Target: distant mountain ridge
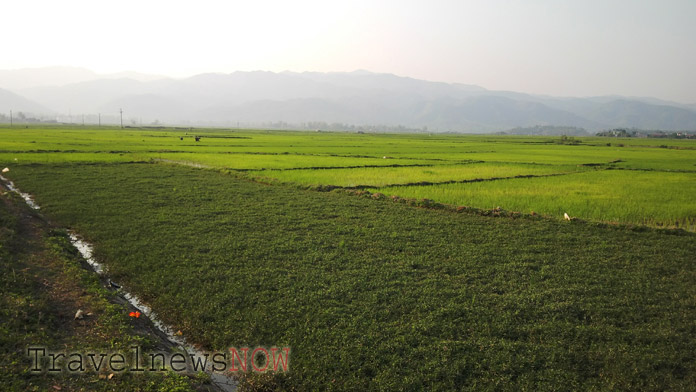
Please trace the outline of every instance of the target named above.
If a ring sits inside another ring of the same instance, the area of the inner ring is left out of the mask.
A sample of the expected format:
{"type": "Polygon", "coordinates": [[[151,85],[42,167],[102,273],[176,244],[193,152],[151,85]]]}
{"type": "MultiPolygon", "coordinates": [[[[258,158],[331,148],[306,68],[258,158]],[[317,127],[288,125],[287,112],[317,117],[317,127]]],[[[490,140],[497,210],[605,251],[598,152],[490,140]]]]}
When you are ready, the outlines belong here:
{"type": "Polygon", "coordinates": [[[25,71],[0,71],[0,88],[11,91],[0,91],[0,111],[21,110],[48,116],[59,116],[66,113],[93,115],[98,113],[115,114],[123,107],[124,117],[144,123],[150,122],[219,125],[283,122],[300,126],[311,122],[340,123],[364,126],[375,125],[402,126],[433,131],[482,132],[502,131],[518,127],[551,126],[581,127],[591,131],[621,127],[672,130],[696,130],[696,106],[668,102],[653,98],[603,97],[579,98],[561,98],[503,91],[491,91],[478,86],[427,81],[387,74],[372,73],[367,71],[326,73],[312,72],[286,72],[276,73],[264,71],[202,74],[183,79],[173,79],[141,74],[99,76],[87,70],[70,69],[63,75],[60,69],[51,68],[42,74],[40,69],[25,71]]]}
{"type": "Polygon", "coordinates": [[[0,70],[0,88],[15,90],[19,90],[33,87],[50,86],[60,86],[75,83],[85,82],[100,79],[119,79],[126,78],[141,81],[150,81],[166,78],[158,75],[146,74],[130,71],[108,74],[98,74],[88,69],[76,67],[57,67],[28,68],[9,70],[0,70]]]}
{"type": "Polygon", "coordinates": [[[1,114],[5,115],[9,115],[9,111],[13,110],[16,113],[22,112],[33,113],[50,114],[53,112],[46,107],[39,104],[10,91],[0,88],[0,106],[1,114]]]}

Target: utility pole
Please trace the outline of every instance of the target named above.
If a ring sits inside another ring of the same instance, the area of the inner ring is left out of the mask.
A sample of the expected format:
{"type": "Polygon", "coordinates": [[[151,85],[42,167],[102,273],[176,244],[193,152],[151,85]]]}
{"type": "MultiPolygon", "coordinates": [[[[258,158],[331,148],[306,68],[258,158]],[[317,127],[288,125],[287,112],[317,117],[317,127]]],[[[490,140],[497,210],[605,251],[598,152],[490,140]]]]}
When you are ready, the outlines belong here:
{"type": "Polygon", "coordinates": [[[13,127],[13,117],[12,110],[10,110],[10,121],[11,119],[10,123],[11,122],[10,126],[13,127]]]}
{"type": "Polygon", "coordinates": [[[98,122],[100,128],[101,126],[101,115],[99,112],[98,117],[98,122]]]}
{"type": "Polygon", "coordinates": [[[122,129],[123,127],[123,111],[121,107],[120,112],[120,125],[122,129]]]}

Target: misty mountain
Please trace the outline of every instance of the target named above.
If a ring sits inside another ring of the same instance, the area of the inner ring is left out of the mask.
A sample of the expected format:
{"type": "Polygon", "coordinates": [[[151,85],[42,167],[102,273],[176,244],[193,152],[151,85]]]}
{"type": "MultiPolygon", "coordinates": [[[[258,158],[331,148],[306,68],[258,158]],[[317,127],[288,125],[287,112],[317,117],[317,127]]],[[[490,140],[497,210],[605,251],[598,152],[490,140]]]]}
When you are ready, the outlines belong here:
{"type": "Polygon", "coordinates": [[[326,99],[335,98],[347,93],[351,93],[352,90],[329,84],[296,77],[285,74],[260,71],[252,72],[237,72],[229,74],[202,74],[178,81],[158,91],[158,93],[188,101],[196,107],[226,106],[262,100],[287,100],[307,98],[319,98],[326,99]]]}
{"type": "Polygon", "coordinates": [[[578,111],[581,115],[602,124],[610,124],[614,127],[621,127],[651,129],[678,130],[696,129],[696,123],[694,119],[695,112],[685,108],[663,105],[657,105],[636,101],[632,101],[625,99],[619,99],[601,104],[588,111],[578,111]]]}
{"type": "MultiPolygon", "coordinates": [[[[341,123],[366,126],[373,125],[401,126],[442,131],[480,132],[505,130],[517,127],[552,126],[581,127],[592,131],[620,127],[673,130],[696,129],[696,107],[649,98],[602,97],[582,98],[562,98],[532,95],[516,92],[487,90],[477,86],[426,81],[400,76],[359,71],[346,73],[288,72],[278,73],[257,71],[226,74],[215,73],[203,74],[183,79],[99,78],[61,85],[57,83],[14,90],[26,99],[46,108],[34,106],[33,110],[53,111],[58,113],[115,115],[123,107],[125,119],[148,123],[157,120],[164,123],[191,123],[227,125],[239,122],[246,126],[281,121],[299,126],[311,122],[341,123]]],[[[9,110],[14,103],[9,101],[0,105],[0,111],[9,110]]],[[[27,85],[27,82],[14,81],[15,85],[27,85]]]]}
{"type": "Polygon", "coordinates": [[[7,90],[0,89],[0,107],[2,111],[1,113],[9,115],[9,111],[12,110],[15,114],[21,112],[50,114],[53,112],[46,107],[7,90]]]}
{"type": "Polygon", "coordinates": [[[18,90],[34,87],[45,86],[63,85],[97,79],[97,74],[87,69],[72,67],[47,67],[43,68],[33,68],[10,70],[0,70],[0,87],[5,89],[18,90]]]}
{"type": "Polygon", "coordinates": [[[457,84],[451,84],[440,82],[430,82],[406,77],[402,77],[391,74],[379,74],[366,71],[356,71],[349,73],[325,73],[309,72],[299,73],[285,72],[285,74],[345,88],[388,92],[411,95],[416,95],[422,98],[432,99],[445,96],[453,98],[461,98],[470,96],[474,93],[481,93],[486,91],[483,87],[471,85],[457,84]]]}
{"type": "MultiPolygon", "coordinates": [[[[63,86],[50,86],[36,87],[20,90],[21,94],[61,113],[97,113],[110,102],[118,100],[122,101],[124,97],[151,94],[160,87],[169,83],[167,79],[150,82],[143,82],[131,79],[99,79],[91,81],[70,84],[63,86]]],[[[118,110],[118,108],[109,107],[110,111],[118,110]]]]}
{"type": "Polygon", "coordinates": [[[165,78],[161,76],[146,74],[135,72],[122,72],[111,74],[98,74],[88,69],[76,67],[44,67],[42,68],[30,68],[11,70],[0,70],[0,88],[12,90],[21,90],[35,87],[58,86],[95,80],[100,79],[131,79],[139,81],[151,81],[165,78]]]}
{"type": "Polygon", "coordinates": [[[479,128],[490,130],[508,129],[517,126],[551,125],[556,124],[571,125],[586,128],[594,128],[600,125],[567,111],[556,109],[540,103],[532,101],[516,100],[505,97],[490,95],[485,95],[466,99],[451,105],[442,104],[434,106],[433,111],[439,115],[434,119],[431,112],[429,119],[440,122],[444,126],[452,127],[461,122],[466,121],[473,122],[479,128]]]}

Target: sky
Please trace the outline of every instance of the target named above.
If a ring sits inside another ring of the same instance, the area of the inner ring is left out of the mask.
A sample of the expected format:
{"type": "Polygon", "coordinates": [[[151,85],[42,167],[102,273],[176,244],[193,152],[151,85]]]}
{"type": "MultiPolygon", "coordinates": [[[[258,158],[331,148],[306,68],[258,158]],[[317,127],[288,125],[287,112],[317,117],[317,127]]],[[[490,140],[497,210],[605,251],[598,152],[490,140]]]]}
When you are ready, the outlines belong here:
{"type": "Polygon", "coordinates": [[[435,81],[478,85],[489,89],[561,96],[596,96],[603,95],[648,96],[684,103],[696,103],[696,0],[405,0],[295,1],[127,0],[113,1],[77,0],[23,0],[4,3],[1,27],[0,70],[49,66],[77,66],[103,73],[134,71],[180,77],[203,73],[263,70],[276,72],[289,71],[345,72],[361,69],[435,81]]]}

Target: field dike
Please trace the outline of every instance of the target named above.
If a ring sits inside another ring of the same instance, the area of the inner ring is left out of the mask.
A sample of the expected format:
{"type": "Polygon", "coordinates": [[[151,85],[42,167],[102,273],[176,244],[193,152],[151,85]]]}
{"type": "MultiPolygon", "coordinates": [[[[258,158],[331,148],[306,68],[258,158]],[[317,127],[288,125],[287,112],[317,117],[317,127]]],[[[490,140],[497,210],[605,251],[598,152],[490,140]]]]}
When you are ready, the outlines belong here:
{"type": "MultiPolygon", "coordinates": [[[[138,297],[122,288],[118,288],[118,293],[132,306],[140,312],[146,319],[150,321],[162,337],[164,337],[175,346],[185,351],[187,355],[192,355],[196,358],[203,357],[204,353],[200,351],[186,341],[184,337],[177,334],[173,328],[163,323],[152,309],[141,301],[138,297]]],[[[68,230],[70,240],[73,245],[97,275],[110,282],[106,268],[93,257],[93,248],[91,244],[83,240],[79,234],[71,230],[68,230]]],[[[212,363],[208,363],[205,372],[210,375],[212,383],[222,391],[227,392],[233,392],[237,390],[237,382],[231,378],[223,374],[212,371],[212,363]]],[[[30,207],[35,210],[40,210],[40,206],[33,200],[32,196],[19,190],[12,181],[0,175],[0,180],[4,182],[7,188],[21,196],[30,207]]]]}
{"type": "MultiPolygon", "coordinates": [[[[274,170],[279,171],[319,170],[340,169],[378,168],[418,167],[432,167],[438,165],[432,164],[400,164],[378,165],[363,165],[341,166],[323,166],[297,167],[270,169],[266,168],[234,168],[218,167],[194,162],[188,161],[175,160],[160,158],[153,158],[152,162],[165,163],[203,169],[222,169],[237,172],[262,171],[270,171],[274,170]]],[[[472,163],[481,163],[484,161],[474,161],[470,162],[465,162],[465,164],[472,163]]],[[[284,155],[282,154],[264,154],[267,155],[284,155]]]]}
{"type": "MultiPolygon", "coordinates": [[[[538,175],[530,174],[502,177],[479,178],[462,180],[452,180],[436,182],[423,181],[417,182],[388,184],[380,187],[380,188],[395,187],[427,186],[437,185],[460,184],[484,182],[515,179],[524,178],[539,178],[560,176],[572,174],[577,172],[568,172],[566,173],[557,173],[538,175]]],[[[358,186],[338,187],[336,188],[349,189],[354,189],[361,190],[375,188],[375,185],[356,185],[358,186]]]]}
{"type": "Polygon", "coordinates": [[[158,158],[157,159],[153,159],[153,161],[171,164],[186,166],[196,168],[201,168],[208,169],[213,167],[211,166],[202,164],[188,161],[182,161],[166,159],[158,158]]]}
{"type": "MultiPolygon", "coordinates": [[[[253,176],[244,177],[256,182],[267,184],[280,184],[294,186],[300,189],[308,189],[326,192],[336,190],[367,190],[376,188],[399,187],[426,186],[456,184],[460,184],[486,182],[525,178],[539,178],[561,176],[573,174],[578,172],[569,172],[565,173],[555,173],[539,175],[531,174],[527,174],[503,177],[478,178],[461,180],[456,180],[438,181],[432,182],[426,181],[403,183],[396,183],[377,186],[373,185],[359,185],[349,186],[313,184],[309,185],[295,183],[291,181],[282,181],[271,177],[253,176]]],[[[295,170],[293,169],[283,169],[286,170],[295,170]]]]}

